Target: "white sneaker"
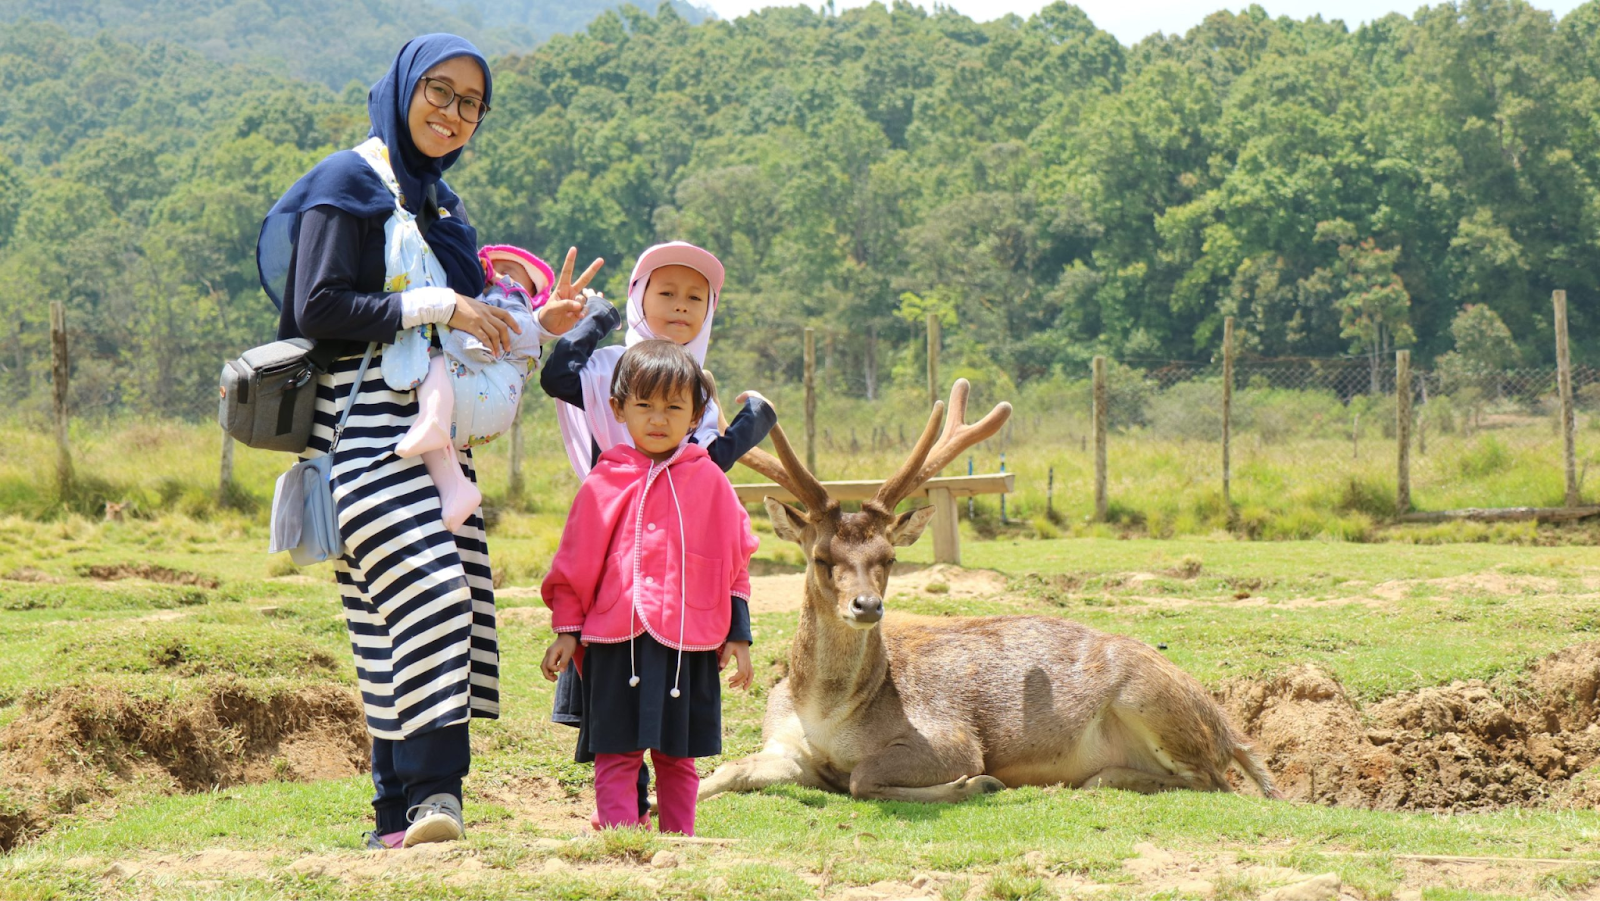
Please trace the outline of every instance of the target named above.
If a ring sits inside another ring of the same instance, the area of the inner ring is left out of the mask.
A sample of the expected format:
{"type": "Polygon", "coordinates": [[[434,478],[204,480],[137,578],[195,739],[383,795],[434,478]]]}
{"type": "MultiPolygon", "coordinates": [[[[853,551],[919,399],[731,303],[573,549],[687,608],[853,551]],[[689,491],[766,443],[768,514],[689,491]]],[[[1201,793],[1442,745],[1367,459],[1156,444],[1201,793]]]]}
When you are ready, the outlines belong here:
{"type": "Polygon", "coordinates": [[[430,795],[422,804],[414,806],[408,810],[408,818],[411,822],[405,833],[402,847],[411,847],[418,844],[460,840],[465,832],[460,799],[447,794],[430,795]]]}

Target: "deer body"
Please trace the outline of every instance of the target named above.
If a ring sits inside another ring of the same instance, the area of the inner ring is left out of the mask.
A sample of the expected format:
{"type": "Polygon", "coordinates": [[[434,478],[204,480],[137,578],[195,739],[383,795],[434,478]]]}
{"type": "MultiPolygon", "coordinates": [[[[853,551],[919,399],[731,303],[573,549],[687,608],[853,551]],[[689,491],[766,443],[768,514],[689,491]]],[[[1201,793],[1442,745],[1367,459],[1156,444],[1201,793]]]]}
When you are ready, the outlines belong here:
{"type": "Polygon", "coordinates": [[[1150,792],[1178,788],[1230,791],[1224,772],[1235,764],[1268,796],[1277,796],[1269,777],[1204,687],[1145,644],[1048,616],[922,617],[898,614],[885,618],[882,603],[895,546],[913,544],[932,515],[930,508],[892,514],[900,495],[936,472],[960,451],[998,429],[1010,408],[1002,405],[974,427],[964,425],[965,381],[952,391],[952,421],[937,447],[932,443],[942,410],[938,407],[911,460],[860,513],[843,513],[798,461],[778,428],[772,433],[782,464],[756,452],[745,462],[794,491],[810,513],[768,499],[767,507],[779,536],[796,541],[808,554],[806,601],[790,657],[790,674],[769,694],[761,753],[725,764],[701,784],[700,798],[787,782],[885,800],[951,802],[1017,785],[1107,786],[1150,792]]]}

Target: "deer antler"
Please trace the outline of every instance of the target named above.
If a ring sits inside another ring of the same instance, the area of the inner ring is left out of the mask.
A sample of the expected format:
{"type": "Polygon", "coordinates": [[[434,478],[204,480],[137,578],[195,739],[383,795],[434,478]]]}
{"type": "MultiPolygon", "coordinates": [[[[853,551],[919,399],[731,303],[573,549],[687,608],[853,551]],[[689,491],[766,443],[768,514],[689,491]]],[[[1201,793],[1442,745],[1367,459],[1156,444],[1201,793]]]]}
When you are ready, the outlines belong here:
{"type": "Polygon", "coordinates": [[[759,473],[786,490],[805,506],[811,519],[816,520],[838,504],[816,478],[799,460],[781,427],[775,424],[769,435],[779,456],[775,458],[758,448],[753,448],[740,458],[739,462],[759,473]]]}
{"type": "Polygon", "coordinates": [[[1012,409],[1008,402],[999,403],[979,422],[968,426],[965,421],[970,385],[965,379],[958,379],[951,388],[948,419],[944,415],[946,406],[936,401],[924,432],[910,456],[895,475],[886,481],[869,504],[886,515],[892,514],[897,504],[918,487],[934,476],[965,450],[994,435],[1010,416],[1012,409]],[[943,421],[943,430],[935,444],[934,437],[943,421]]]}

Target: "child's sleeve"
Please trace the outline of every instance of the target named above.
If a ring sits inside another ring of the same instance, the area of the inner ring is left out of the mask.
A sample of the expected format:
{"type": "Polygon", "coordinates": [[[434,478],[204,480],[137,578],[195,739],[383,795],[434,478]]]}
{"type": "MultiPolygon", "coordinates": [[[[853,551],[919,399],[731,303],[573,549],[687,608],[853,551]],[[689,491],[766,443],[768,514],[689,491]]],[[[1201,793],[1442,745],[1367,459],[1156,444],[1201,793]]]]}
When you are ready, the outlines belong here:
{"type": "Polygon", "coordinates": [[[751,593],[749,573],[749,561],[759,545],[759,540],[753,531],[748,514],[731,485],[723,481],[726,503],[730,508],[729,515],[737,520],[732,558],[734,563],[731,581],[731,614],[729,631],[725,641],[743,641],[748,643],[753,641],[750,621],[749,600],[751,593]]]}
{"type": "Polygon", "coordinates": [[[552,627],[556,633],[581,631],[587,613],[593,605],[602,571],[609,534],[605,528],[595,491],[588,490],[592,483],[586,482],[578,491],[564,528],[559,547],[541,587],[541,594],[552,615],[552,627]]]}
{"type": "Polygon", "coordinates": [[[739,458],[763,441],[777,421],[777,415],[773,407],[758,395],[752,395],[721,436],[710,442],[705,449],[713,462],[724,472],[729,472],[739,458]]]}
{"type": "Polygon", "coordinates": [[[584,318],[554,345],[541,371],[540,384],[546,394],[580,409],[585,408],[581,375],[600,342],[607,335],[622,325],[622,313],[602,297],[597,295],[588,301],[584,318]]]}

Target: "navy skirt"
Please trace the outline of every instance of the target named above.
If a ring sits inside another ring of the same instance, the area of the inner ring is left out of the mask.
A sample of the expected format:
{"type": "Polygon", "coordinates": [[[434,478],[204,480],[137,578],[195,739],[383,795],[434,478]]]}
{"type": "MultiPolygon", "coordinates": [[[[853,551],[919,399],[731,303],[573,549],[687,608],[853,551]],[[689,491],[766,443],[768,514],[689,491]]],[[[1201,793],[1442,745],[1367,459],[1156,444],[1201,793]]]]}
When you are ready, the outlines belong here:
{"type": "Polygon", "coordinates": [[[716,755],[722,752],[720,683],[717,651],[683,652],[681,675],[677,671],[679,652],[660,643],[646,633],[632,640],[634,659],[630,668],[629,643],[591,644],[585,649],[582,678],[577,680],[582,697],[576,762],[592,762],[596,754],[656,750],[671,756],[696,758],[716,755]],[[676,674],[680,697],[670,697],[676,674]],[[640,683],[631,687],[628,680],[636,672],[640,683]]]}

